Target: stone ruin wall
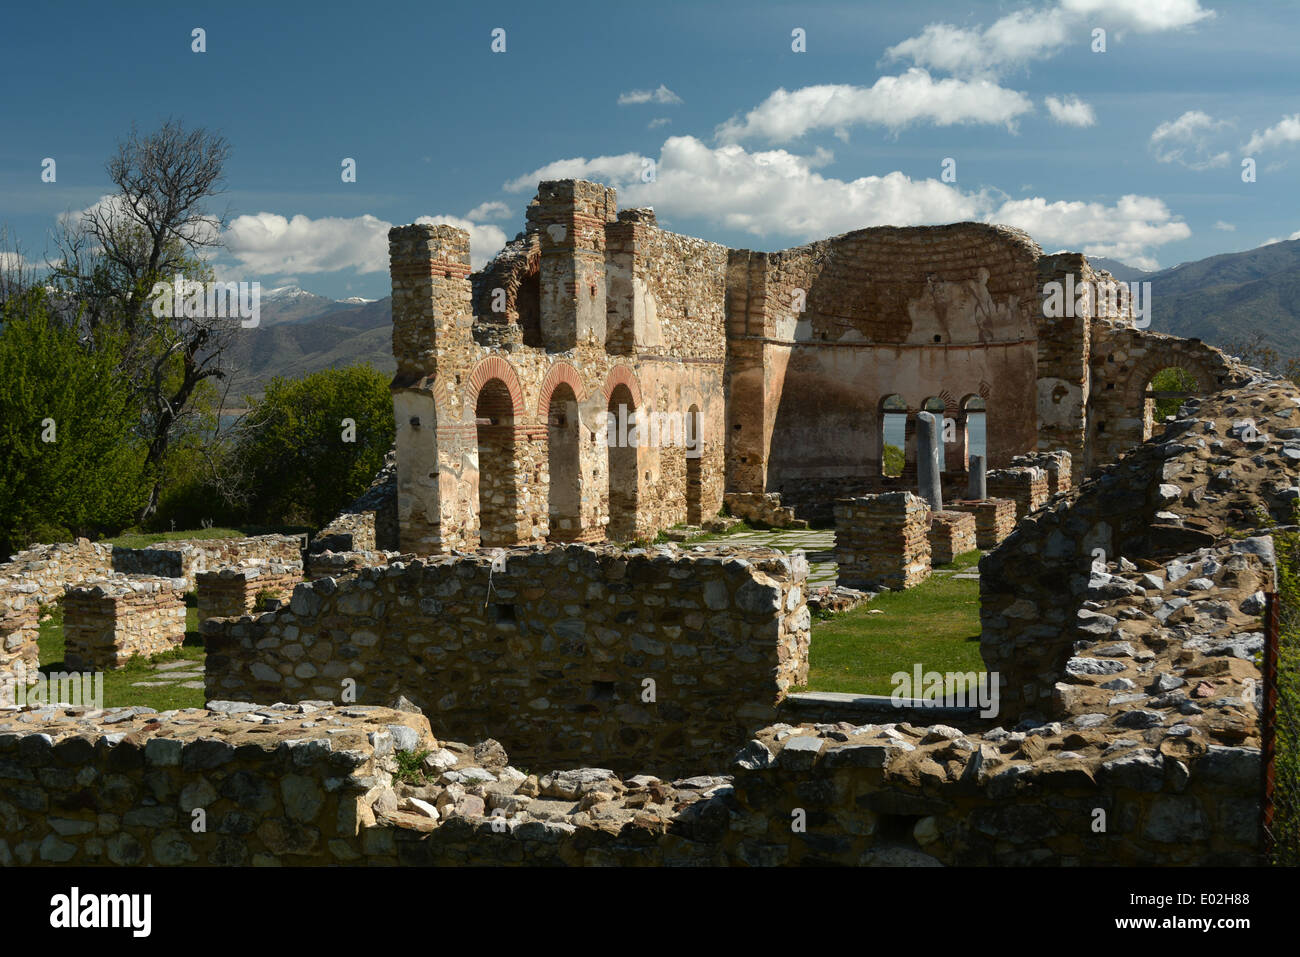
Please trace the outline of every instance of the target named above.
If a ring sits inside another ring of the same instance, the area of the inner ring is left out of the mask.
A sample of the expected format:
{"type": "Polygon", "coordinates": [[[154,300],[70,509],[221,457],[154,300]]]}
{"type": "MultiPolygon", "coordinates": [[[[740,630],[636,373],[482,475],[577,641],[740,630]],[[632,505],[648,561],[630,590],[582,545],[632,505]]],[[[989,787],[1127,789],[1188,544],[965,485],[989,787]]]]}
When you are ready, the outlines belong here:
{"type": "MultiPolygon", "coordinates": [[[[1110,636],[1121,642],[1159,626],[1186,640],[1260,632],[1261,604],[1254,591],[1273,589],[1267,575],[1241,565],[1242,554],[1256,552],[1271,564],[1271,540],[1247,538],[1265,515],[1282,525],[1292,521],[1300,453],[1300,434],[1299,391],[1286,382],[1257,382],[1249,387],[1186,402],[1178,420],[1157,440],[1133,449],[1095,478],[1021,521],[1013,535],[981,563],[981,650],[988,668],[1002,674],[1009,713],[1049,714],[1063,706],[1060,696],[1078,693],[1060,687],[1076,642],[1110,636]],[[1123,618],[1098,615],[1098,601],[1125,598],[1123,618]],[[1245,442],[1233,425],[1250,416],[1260,429],[1255,441],[1245,442]],[[1214,596],[1219,587],[1247,589],[1229,601],[1214,596]],[[1098,562],[1123,574],[1094,571],[1098,562]]],[[[1109,663],[1099,674],[1116,670],[1109,663]]]]}
{"type": "Polygon", "coordinates": [[[70,668],[82,671],[120,668],[136,655],[148,657],[173,649],[183,643],[186,631],[186,611],[183,580],[150,576],[116,576],[68,587],[62,602],[64,609],[65,662],[70,668]]]}
{"type": "MultiPolygon", "coordinates": [[[[72,543],[35,545],[14,555],[8,563],[0,564],[0,579],[20,586],[40,604],[52,605],[61,598],[67,585],[123,574],[185,579],[185,590],[195,589],[195,573],[211,568],[219,568],[251,560],[301,561],[302,540],[300,536],[265,535],[239,539],[183,540],[163,542],[140,549],[132,549],[79,539],[72,543]],[[35,592],[26,588],[35,585],[35,592]]],[[[0,595],[7,587],[0,583],[0,595]]]]}
{"type": "Polygon", "coordinates": [[[843,587],[865,590],[887,588],[898,592],[913,587],[930,577],[932,564],[930,539],[931,509],[924,499],[910,492],[891,492],[838,501],[835,506],[835,559],[838,568],[837,583],[843,587]]]}
{"type": "Polygon", "coordinates": [[[647,210],[615,211],[613,189],[572,182],[542,185],[529,213],[529,236],[478,275],[468,275],[468,235],[450,227],[400,227],[390,235],[394,298],[394,347],[400,369],[394,383],[398,454],[397,490],[402,549],[425,554],[467,547],[561,540],[650,537],[661,528],[687,520],[687,485],[700,488],[698,511],[709,517],[719,510],[723,492],[722,389],[724,247],[660,230],[647,210]],[[609,405],[625,402],[641,411],[686,415],[693,406],[699,413],[703,451],[696,471],[681,447],[640,447],[616,463],[596,432],[609,405]],[[563,426],[577,448],[576,467],[565,462],[563,475],[578,478],[577,505],[560,528],[550,528],[552,395],[571,388],[576,404],[563,426]],[[501,408],[490,433],[476,427],[476,407],[485,387],[501,408]],[[508,292],[506,314],[469,312],[491,302],[494,282],[508,292]],[[533,330],[523,299],[536,296],[537,325],[533,330]],[[611,485],[625,498],[610,504],[611,485]]]}
{"type": "Polygon", "coordinates": [[[1059,727],[966,736],[954,728],[849,724],[763,728],[718,774],[671,780],[645,775],[622,777],[600,767],[524,774],[495,740],[469,745],[434,738],[423,714],[377,707],[213,702],[214,711],[113,711],[110,731],[78,709],[43,709],[34,725],[0,717],[0,865],[203,866],[289,865],[762,866],[801,865],[1238,865],[1254,862],[1260,752],[1247,747],[1133,748],[1076,760],[1044,756],[1048,747],[1089,747],[1088,731],[1061,736],[1059,727]],[[418,759],[422,784],[398,781],[398,751],[418,759]],[[1104,833],[1092,830],[1098,808],[1108,815],[1104,833]],[[197,808],[206,816],[203,832],[191,828],[197,808]],[[790,826],[799,811],[807,823],[802,833],[790,826]]]}
{"type": "Polygon", "coordinates": [[[287,601],[296,585],[304,579],[302,562],[285,563],[246,564],[200,573],[196,576],[197,586],[197,613],[200,621],[214,617],[237,617],[252,613],[262,598],[287,601]]]}
{"type": "Polygon", "coordinates": [[[1161,431],[1164,424],[1153,422],[1154,401],[1144,397],[1153,376],[1164,368],[1176,366],[1191,374],[1196,381],[1196,393],[1202,397],[1249,382],[1253,372],[1240,361],[1197,339],[1188,339],[1142,330],[1120,322],[1097,322],[1092,331],[1091,380],[1093,384],[1088,403],[1088,472],[1115,461],[1126,451],[1161,431]]]}
{"type": "MultiPolygon", "coordinates": [[[[1038,312],[1037,247],[1022,231],[975,224],[936,227],[867,229],[778,253],[732,252],[729,271],[728,446],[729,491],[781,493],[783,503],[805,510],[840,497],[878,490],[889,483],[881,478],[880,421],[882,400],[893,394],[905,400],[909,415],[906,457],[914,470],[913,418],[928,397],[943,399],[947,414],[963,425],[962,403],[970,397],[984,398],[988,407],[989,464],[998,465],[1035,445],[1035,318],[1038,312]],[[795,315],[797,289],[806,295],[806,311],[795,315]]],[[[948,471],[965,471],[964,428],[959,428],[959,441],[946,445],[948,471]]]]}
{"type": "Polygon", "coordinates": [[[683,553],[664,546],[651,553],[625,553],[610,547],[553,546],[537,550],[510,550],[502,572],[484,555],[416,560],[298,586],[288,608],[251,618],[205,621],[207,697],[261,701],[341,698],[345,679],[355,680],[357,702],[376,705],[403,695],[459,734],[498,738],[524,762],[573,762],[594,754],[616,771],[658,771],[694,765],[692,755],[720,753],[739,746],[755,728],[774,719],[775,709],[790,688],[806,683],[810,619],[805,600],[806,559],[766,550],[698,549],[683,553]]]}

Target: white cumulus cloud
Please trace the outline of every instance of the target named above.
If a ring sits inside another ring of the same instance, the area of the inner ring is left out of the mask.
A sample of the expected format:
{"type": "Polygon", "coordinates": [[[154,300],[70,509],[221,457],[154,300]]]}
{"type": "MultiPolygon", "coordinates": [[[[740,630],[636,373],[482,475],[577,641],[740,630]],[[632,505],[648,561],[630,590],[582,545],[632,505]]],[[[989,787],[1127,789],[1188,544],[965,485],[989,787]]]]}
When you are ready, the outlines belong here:
{"type": "Polygon", "coordinates": [[[758,138],[777,143],[789,142],[814,129],[830,129],[843,137],[851,126],[877,126],[895,130],[923,121],[939,126],[976,123],[1012,127],[1019,116],[1033,111],[1032,101],[1022,93],[1002,87],[990,79],[967,80],[951,78],[935,79],[925,69],[913,68],[899,76],[882,76],[870,87],[826,83],[793,90],[778,89],[743,117],[736,116],[719,126],[716,132],[719,142],[732,143],[758,138]]]}
{"type": "Polygon", "coordinates": [[[473,221],[499,219],[506,218],[511,215],[511,209],[506,203],[499,201],[488,201],[477,206],[466,214],[467,219],[473,221]]]}
{"type": "Polygon", "coordinates": [[[1284,117],[1277,124],[1262,131],[1256,131],[1244,147],[1244,152],[1252,154],[1263,149],[1267,149],[1291,143],[1300,142],[1300,113],[1284,117]]]}
{"type": "Polygon", "coordinates": [[[1204,169],[1226,165],[1230,159],[1229,152],[1221,150],[1216,152],[1213,145],[1217,136],[1232,125],[1226,121],[1216,120],[1201,110],[1189,110],[1173,120],[1159,124],[1150,137],[1149,145],[1157,161],[1167,163],[1177,163],[1192,169],[1204,169]]]}
{"type": "MultiPolygon", "coordinates": [[[[387,232],[394,225],[370,214],[350,218],[334,217],[311,218],[300,214],[290,218],[269,212],[238,216],[232,221],[224,237],[227,251],[236,261],[240,270],[250,275],[312,274],[349,269],[362,273],[388,271],[387,232]]],[[[498,226],[477,224],[455,216],[425,216],[415,221],[421,223],[449,223],[470,232],[472,265],[479,269],[505,242],[505,234],[498,226]]]]}
{"type": "Polygon", "coordinates": [[[996,74],[1056,55],[1072,42],[1089,42],[1091,28],[1100,27],[1121,35],[1127,32],[1152,33],[1185,28],[1215,15],[1213,11],[1202,8],[1198,0],[1062,0],[1055,4],[1019,10],[1000,18],[988,26],[960,27],[945,23],[928,24],[920,33],[885,50],[887,60],[907,59],[920,66],[963,75],[996,74]]]}
{"type": "Polygon", "coordinates": [[[824,149],[805,156],[783,149],[750,152],[736,143],[712,147],[693,136],[666,139],[657,160],[655,182],[640,181],[641,157],[601,157],[558,161],[513,181],[533,185],[563,166],[571,176],[593,179],[619,188],[620,206],[653,206],[663,220],[694,219],[759,237],[778,237],[800,242],[876,225],[921,225],[973,220],[1019,226],[1045,246],[1063,246],[1094,255],[1114,256],[1144,267],[1155,266],[1152,249],[1192,234],[1158,198],[1128,195],[1114,203],[1053,201],[1040,197],[1011,200],[985,190],[968,192],[934,179],[913,179],[899,171],[844,180],[820,172],[834,157],[824,149]],[[619,175],[608,175],[607,170],[622,170],[619,175]]]}
{"type": "Polygon", "coordinates": [[[1076,96],[1071,95],[1062,99],[1052,96],[1046,97],[1044,102],[1053,120],[1060,124],[1083,127],[1088,127],[1096,124],[1096,116],[1092,106],[1081,100],[1076,96]]]}

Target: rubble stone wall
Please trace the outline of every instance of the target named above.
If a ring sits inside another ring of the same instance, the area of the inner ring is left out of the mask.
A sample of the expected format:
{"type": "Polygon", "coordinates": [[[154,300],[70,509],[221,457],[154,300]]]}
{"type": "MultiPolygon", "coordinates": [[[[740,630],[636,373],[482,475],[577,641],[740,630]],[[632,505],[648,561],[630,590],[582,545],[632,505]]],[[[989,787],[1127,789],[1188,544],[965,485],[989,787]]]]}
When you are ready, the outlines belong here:
{"type": "Polygon", "coordinates": [[[683,552],[665,546],[650,553],[573,545],[507,551],[503,568],[488,555],[434,558],[365,569],[343,579],[327,578],[298,586],[288,608],[254,618],[205,621],[207,696],[266,701],[307,698],[340,699],[347,681],[354,682],[357,702],[376,704],[404,695],[460,737],[497,737],[524,762],[573,762],[597,753],[610,768],[633,771],[679,765],[694,755],[735,747],[766,721],[789,689],[807,682],[810,617],[804,592],[808,564],[801,554],[705,547],[683,552]]]}
{"type": "MultiPolygon", "coordinates": [[[[1290,524],[1300,488],[1300,439],[1288,437],[1300,426],[1300,390],[1285,381],[1259,381],[1247,387],[1189,401],[1159,439],[1136,448],[1093,478],[1021,521],[1013,534],[981,562],[981,652],[988,667],[1002,676],[1007,713],[1051,714],[1085,693],[1077,687],[1121,679],[1132,656],[1125,649],[1150,634],[1158,651],[1175,638],[1234,656],[1234,634],[1261,639],[1262,592],[1271,590],[1272,544],[1257,531],[1271,523],[1290,524]],[[1077,643],[1105,640],[1120,647],[1120,657],[1103,662],[1075,661],[1077,643]],[[1252,418],[1258,431],[1244,435],[1239,422],[1252,418]]],[[[1108,689],[1087,692],[1110,698],[1108,689]]]]}
{"type": "Polygon", "coordinates": [[[290,564],[273,563],[244,565],[197,574],[197,608],[199,621],[212,617],[237,617],[253,612],[262,596],[287,600],[296,585],[303,580],[302,562],[290,564]]]}
{"type": "Polygon", "coordinates": [[[146,708],[118,709],[93,716],[80,709],[40,708],[0,719],[0,865],[183,866],[300,865],[381,865],[628,866],[1249,865],[1257,862],[1259,749],[1206,744],[1194,737],[1144,746],[1141,733],[1103,748],[1097,733],[1053,726],[966,734],[944,725],[776,725],[763,729],[715,772],[672,780],[646,775],[623,777],[605,768],[520,771],[495,739],[472,746],[434,737],[423,714],[378,707],[212,702],[213,709],[158,713],[146,708]]]}
{"type": "Polygon", "coordinates": [[[115,577],[68,587],[63,600],[64,616],[65,662],[76,670],[111,669],[121,667],[135,655],[150,656],[169,650],[183,643],[186,630],[186,612],[183,580],[149,576],[115,577]]]}

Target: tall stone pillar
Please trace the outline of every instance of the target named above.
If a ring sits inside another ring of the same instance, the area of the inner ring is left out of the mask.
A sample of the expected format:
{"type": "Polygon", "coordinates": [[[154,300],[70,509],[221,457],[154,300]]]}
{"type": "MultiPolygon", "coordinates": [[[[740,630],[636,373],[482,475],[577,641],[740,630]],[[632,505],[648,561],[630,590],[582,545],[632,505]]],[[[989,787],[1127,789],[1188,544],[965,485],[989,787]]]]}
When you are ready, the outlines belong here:
{"type": "Polygon", "coordinates": [[[942,461],[942,426],[940,418],[929,412],[921,412],[916,416],[917,454],[917,469],[919,493],[934,512],[943,509],[941,483],[942,461]]]}
{"type": "Polygon", "coordinates": [[[967,499],[981,501],[987,498],[985,457],[981,455],[970,455],[969,460],[969,470],[967,499]]]}
{"type": "Polygon", "coordinates": [[[603,348],[607,337],[607,313],[605,268],[606,224],[617,220],[616,190],[602,185],[580,180],[542,181],[536,199],[526,212],[529,225],[538,229],[541,246],[540,278],[541,296],[540,326],[543,341],[550,351],[567,351],[582,343],[591,342],[603,348]]]}
{"type": "Polygon", "coordinates": [[[455,503],[466,498],[457,487],[462,457],[469,450],[464,433],[453,424],[452,410],[437,408],[434,397],[439,355],[452,355],[462,360],[473,349],[469,243],[468,232],[448,225],[407,225],[389,230],[390,269],[392,282],[393,350],[398,369],[392,382],[397,448],[397,501],[400,549],[421,554],[437,553],[466,544],[456,537],[463,533],[464,519],[455,513],[455,503]]]}

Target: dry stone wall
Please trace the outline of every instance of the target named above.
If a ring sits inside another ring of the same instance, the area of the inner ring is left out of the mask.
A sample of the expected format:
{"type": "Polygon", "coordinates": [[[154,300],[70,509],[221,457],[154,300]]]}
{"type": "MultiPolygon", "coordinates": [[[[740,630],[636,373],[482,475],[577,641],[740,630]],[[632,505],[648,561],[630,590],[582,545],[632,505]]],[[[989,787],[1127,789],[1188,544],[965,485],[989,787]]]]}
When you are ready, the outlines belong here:
{"type": "Polygon", "coordinates": [[[572,545],[509,550],[494,570],[492,555],[450,556],[405,562],[299,585],[288,608],[258,617],[205,621],[208,696],[267,701],[341,696],[348,679],[361,703],[383,703],[402,693],[460,736],[495,736],[526,762],[572,762],[596,753],[614,770],[668,769],[689,762],[690,755],[732,748],[773,715],[789,688],[806,683],[810,617],[804,592],[808,564],[801,554],[697,546],[686,553],[667,545],[650,551],[572,545]]]}
{"type": "Polygon", "coordinates": [[[159,713],[143,708],[100,712],[50,707],[0,714],[0,865],[211,866],[254,865],[754,866],[817,865],[1243,865],[1257,860],[1259,751],[1186,734],[1131,730],[1110,741],[1092,727],[1056,724],[968,733],[945,725],[875,724],[772,725],[706,772],[673,779],[593,767],[520,771],[497,740],[472,745],[434,737],[423,715],[405,710],[308,702],[267,706],[214,700],[208,708],[159,713]],[[1099,811],[1105,815],[1105,830],[1093,829],[1099,811]]]}
{"type": "Polygon", "coordinates": [[[1047,714],[1066,706],[1061,699],[1081,694],[1071,686],[1087,683],[1088,669],[1104,681],[1120,679],[1138,640],[1150,636],[1156,652],[1176,639],[1191,646],[1236,649],[1243,635],[1259,636],[1262,600],[1255,592],[1271,590],[1271,573],[1245,561],[1254,556],[1265,570],[1273,564],[1271,540],[1260,533],[1273,523],[1290,524],[1300,487],[1300,426],[1300,392],[1291,383],[1260,380],[1247,387],[1189,401],[1162,436],[1135,449],[1094,478],[1022,521],[1009,539],[981,562],[981,650],[987,666],[1002,675],[1004,703],[1011,713],[1047,714]],[[1117,657],[1100,663],[1072,662],[1076,644],[1102,638],[1122,649],[1117,657]],[[1244,433],[1240,422],[1247,417],[1257,423],[1257,432],[1244,433]],[[1111,612],[1104,606],[1113,600],[1122,603],[1111,612]]]}

